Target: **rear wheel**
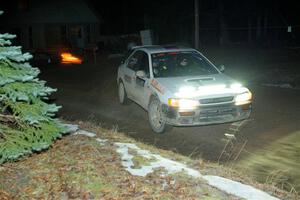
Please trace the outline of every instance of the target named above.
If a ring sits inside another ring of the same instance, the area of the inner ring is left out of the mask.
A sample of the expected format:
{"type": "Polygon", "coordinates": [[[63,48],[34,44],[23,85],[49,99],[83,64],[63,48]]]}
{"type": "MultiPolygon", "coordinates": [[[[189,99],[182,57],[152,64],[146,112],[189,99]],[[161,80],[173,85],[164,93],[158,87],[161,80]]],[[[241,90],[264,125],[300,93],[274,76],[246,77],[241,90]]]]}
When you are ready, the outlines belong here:
{"type": "Polygon", "coordinates": [[[123,105],[127,105],[130,101],[127,96],[127,95],[124,85],[122,81],[120,81],[118,87],[118,91],[119,103],[123,105]]]}
{"type": "Polygon", "coordinates": [[[166,123],[165,117],[163,115],[161,107],[161,104],[159,100],[155,98],[156,99],[152,99],[149,105],[148,110],[148,117],[150,125],[153,131],[157,133],[163,133],[168,129],[171,127],[167,124],[166,123]]]}

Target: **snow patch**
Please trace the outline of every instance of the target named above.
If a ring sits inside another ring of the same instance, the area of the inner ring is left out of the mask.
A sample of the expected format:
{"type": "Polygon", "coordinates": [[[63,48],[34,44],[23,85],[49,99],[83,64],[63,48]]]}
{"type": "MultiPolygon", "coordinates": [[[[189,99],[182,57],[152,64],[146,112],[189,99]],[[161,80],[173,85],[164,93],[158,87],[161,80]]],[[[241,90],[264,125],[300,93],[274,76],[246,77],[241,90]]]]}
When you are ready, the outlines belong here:
{"type": "Polygon", "coordinates": [[[278,200],[278,199],[266,193],[251,186],[243,184],[239,182],[217,176],[205,175],[203,176],[199,171],[192,169],[181,163],[168,159],[156,154],[150,153],[149,151],[141,149],[134,144],[130,143],[113,143],[118,147],[117,152],[121,155],[122,163],[123,167],[131,174],[137,176],[141,176],[145,177],[147,174],[151,173],[156,169],[160,168],[164,168],[167,172],[167,174],[173,174],[179,172],[184,172],[194,178],[202,178],[207,181],[209,185],[228,193],[239,197],[251,200],[278,200]],[[135,157],[128,152],[129,149],[132,149],[136,151],[138,155],[143,157],[147,159],[156,158],[152,163],[149,159],[150,164],[137,169],[133,169],[134,165],[132,159],[135,157]]]}
{"type": "Polygon", "coordinates": [[[73,133],[79,130],[79,126],[76,124],[65,124],[63,125],[67,127],[65,128],[67,128],[69,133],[73,133]]]}
{"type": "Polygon", "coordinates": [[[151,173],[156,169],[160,168],[164,168],[167,172],[168,174],[172,174],[180,172],[184,172],[191,176],[196,177],[201,177],[201,174],[197,171],[193,169],[189,168],[185,165],[181,163],[167,159],[159,155],[150,153],[149,151],[141,149],[134,144],[128,143],[115,143],[116,146],[118,146],[117,152],[121,155],[122,159],[122,164],[129,173],[136,176],[141,176],[145,177],[147,174],[151,173]],[[150,162],[150,165],[144,166],[140,168],[134,169],[134,164],[132,160],[134,156],[128,153],[129,148],[135,150],[139,156],[141,156],[147,159],[155,158],[154,162],[150,162]]]}
{"type": "Polygon", "coordinates": [[[251,186],[240,183],[232,180],[217,176],[206,175],[206,176],[201,177],[206,180],[207,180],[209,185],[210,185],[226,192],[230,194],[250,200],[278,200],[278,198],[276,198],[266,193],[251,186]]]}
{"type": "Polygon", "coordinates": [[[84,135],[90,137],[95,137],[96,135],[97,134],[84,130],[79,130],[75,132],[74,135],[84,135]]]}
{"type": "Polygon", "coordinates": [[[102,145],[103,145],[109,140],[105,139],[96,138],[96,141],[100,143],[102,145]]]}

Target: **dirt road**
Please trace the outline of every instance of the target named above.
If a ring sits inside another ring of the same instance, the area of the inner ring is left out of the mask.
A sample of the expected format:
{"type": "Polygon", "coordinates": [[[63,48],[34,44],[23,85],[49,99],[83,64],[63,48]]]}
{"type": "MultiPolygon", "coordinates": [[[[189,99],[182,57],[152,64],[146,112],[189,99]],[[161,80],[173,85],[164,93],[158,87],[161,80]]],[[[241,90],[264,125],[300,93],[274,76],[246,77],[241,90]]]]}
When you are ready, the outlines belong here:
{"type": "MultiPolygon", "coordinates": [[[[231,128],[230,124],[184,128],[174,128],[168,133],[161,135],[153,133],[148,124],[146,112],[137,105],[133,103],[127,106],[120,106],[117,99],[116,78],[117,66],[120,60],[106,60],[104,57],[97,65],[92,64],[63,66],[57,66],[49,65],[41,69],[41,79],[47,80],[49,85],[59,89],[52,97],[56,103],[63,106],[59,114],[62,117],[69,120],[94,120],[109,128],[118,127],[118,130],[124,132],[138,140],[180,153],[196,157],[200,156],[209,160],[217,160],[222,151],[227,140],[224,134],[231,128]]],[[[264,87],[256,85],[249,85],[254,95],[253,112],[250,121],[239,130],[237,134],[247,141],[246,150],[250,151],[264,146],[271,142],[300,129],[300,90],[284,89],[268,87],[264,87]]]]}

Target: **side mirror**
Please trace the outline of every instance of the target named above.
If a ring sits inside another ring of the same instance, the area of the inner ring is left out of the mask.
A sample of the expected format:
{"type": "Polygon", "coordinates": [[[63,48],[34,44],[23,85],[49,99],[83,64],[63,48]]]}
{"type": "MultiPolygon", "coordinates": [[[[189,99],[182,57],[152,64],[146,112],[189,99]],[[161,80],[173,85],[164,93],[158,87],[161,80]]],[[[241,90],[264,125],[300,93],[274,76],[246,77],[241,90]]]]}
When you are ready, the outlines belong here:
{"type": "Polygon", "coordinates": [[[141,70],[139,70],[136,72],[136,76],[140,78],[145,78],[146,76],[146,75],[145,71],[141,70]]]}
{"type": "Polygon", "coordinates": [[[218,66],[219,71],[223,73],[225,70],[225,66],[223,65],[219,65],[221,66],[218,66]]]}

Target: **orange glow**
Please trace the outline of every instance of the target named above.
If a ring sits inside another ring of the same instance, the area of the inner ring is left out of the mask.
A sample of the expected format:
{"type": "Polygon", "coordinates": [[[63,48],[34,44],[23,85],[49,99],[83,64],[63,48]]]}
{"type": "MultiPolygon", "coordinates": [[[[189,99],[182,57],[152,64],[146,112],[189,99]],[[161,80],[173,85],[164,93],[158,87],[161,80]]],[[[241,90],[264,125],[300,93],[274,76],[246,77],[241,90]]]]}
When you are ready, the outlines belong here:
{"type": "Polygon", "coordinates": [[[74,56],[70,53],[61,53],[62,61],[60,61],[64,64],[80,64],[82,63],[82,59],[79,58],[74,56]]]}

